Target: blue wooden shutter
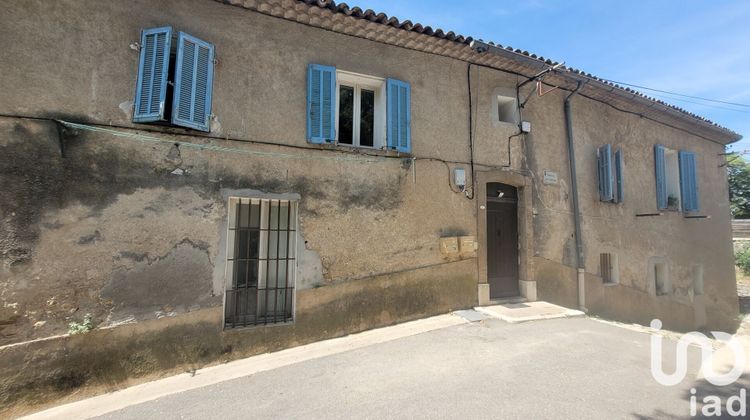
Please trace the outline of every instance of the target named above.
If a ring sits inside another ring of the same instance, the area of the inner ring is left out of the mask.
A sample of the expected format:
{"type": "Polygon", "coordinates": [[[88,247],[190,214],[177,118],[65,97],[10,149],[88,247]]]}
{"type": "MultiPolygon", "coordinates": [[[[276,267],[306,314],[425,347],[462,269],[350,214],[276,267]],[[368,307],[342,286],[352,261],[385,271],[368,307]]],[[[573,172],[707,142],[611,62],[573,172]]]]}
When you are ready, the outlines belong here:
{"type": "Polygon", "coordinates": [[[134,113],[133,122],[142,122],[159,121],[164,119],[165,104],[172,32],[172,27],[162,27],[142,30],[140,55],[138,71],[134,113]]]}
{"type": "Polygon", "coordinates": [[[624,202],[623,177],[623,154],[620,148],[615,151],[614,157],[615,171],[616,193],[615,198],[615,202],[620,203],[624,202]]]}
{"type": "Polygon", "coordinates": [[[214,46],[206,42],[185,33],[179,31],[175,71],[174,96],[172,114],[172,123],[178,125],[203,131],[210,131],[209,123],[211,114],[212,85],[214,61],[214,46]]]}
{"type": "Polygon", "coordinates": [[[668,204],[667,195],[666,175],[665,156],[665,150],[663,146],[659,145],[655,145],[654,148],[655,176],[657,201],[657,206],[659,210],[666,209],[668,204]]]}
{"type": "Polygon", "coordinates": [[[322,144],[323,143],[331,143],[335,140],[336,78],[336,71],[335,67],[325,66],[311,63],[308,67],[307,96],[307,138],[310,143],[322,144]]]}
{"type": "Polygon", "coordinates": [[[699,205],[697,183],[697,177],[695,159],[695,153],[688,151],[679,151],[680,187],[682,199],[682,203],[683,211],[688,212],[694,212],[699,210],[699,205]]]}
{"type": "Polygon", "coordinates": [[[387,148],[406,153],[411,153],[410,126],[410,84],[406,82],[393,79],[387,79],[387,148]]]}
{"type": "Polygon", "coordinates": [[[599,182],[599,188],[600,200],[607,202],[613,200],[612,160],[611,147],[610,144],[605,144],[598,149],[598,160],[599,182]]]}

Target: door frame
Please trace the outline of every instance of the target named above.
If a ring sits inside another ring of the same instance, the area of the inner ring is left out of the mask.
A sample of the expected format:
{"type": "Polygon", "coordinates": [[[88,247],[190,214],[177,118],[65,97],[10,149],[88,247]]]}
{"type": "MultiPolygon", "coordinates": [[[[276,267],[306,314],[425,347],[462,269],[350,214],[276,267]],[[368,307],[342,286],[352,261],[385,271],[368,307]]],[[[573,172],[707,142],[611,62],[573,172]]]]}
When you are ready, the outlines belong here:
{"type": "Polygon", "coordinates": [[[477,210],[477,229],[479,249],[477,254],[478,274],[478,301],[479,305],[491,304],[488,280],[487,229],[487,183],[501,183],[516,187],[518,192],[517,215],[519,258],[518,276],[520,296],[529,301],[537,300],[536,282],[531,280],[531,253],[533,249],[532,212],[532,194],[533,182],[531,178],[519,174],[501,170],[490,171],[477,173],[477,210]]]}

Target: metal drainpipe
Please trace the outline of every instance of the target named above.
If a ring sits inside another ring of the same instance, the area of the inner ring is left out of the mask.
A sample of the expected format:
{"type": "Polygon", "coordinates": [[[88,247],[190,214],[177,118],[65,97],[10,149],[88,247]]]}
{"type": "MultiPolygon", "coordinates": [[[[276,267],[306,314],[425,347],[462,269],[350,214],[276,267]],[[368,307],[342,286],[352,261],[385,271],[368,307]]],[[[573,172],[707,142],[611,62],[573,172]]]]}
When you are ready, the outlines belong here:
{"type": "Polygon", "coordinates": [[[583,83],[579,81],[576,89],[567,96],[564,101],[564,111],[566,128],[568,151],[570,166],[571,184],[573,204],[576,251],[577,265],[577,280],[578,302],[579,309],[586,311],[585,302],[585,263],[581,230],[581,217],[578,196],[577,177],[573,133],[570,99],[582,88],[583,83]]]}

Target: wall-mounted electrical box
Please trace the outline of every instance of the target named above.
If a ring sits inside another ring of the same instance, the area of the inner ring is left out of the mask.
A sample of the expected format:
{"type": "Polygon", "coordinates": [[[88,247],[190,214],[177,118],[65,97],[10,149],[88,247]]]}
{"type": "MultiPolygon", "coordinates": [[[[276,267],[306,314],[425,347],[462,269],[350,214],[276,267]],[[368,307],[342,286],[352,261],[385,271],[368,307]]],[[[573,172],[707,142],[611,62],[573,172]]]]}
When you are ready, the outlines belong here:
{"type": "Polygon", "coordinates": [[[524,133],[530,133],[531,129],[531,123],[528,121],[522,121],[521,124],[521,131],[524,133]]]}
{"type": "Polygon", "coordinates": [[[454,168],[454,183],[459,189],[463,191],[466,185],[466,178],[465,169],[463,168],[454,168]]]}
{"type": "Polygon", "coordinates": [[[440,252],[444,255],[450,255],[459,253],[459,241],[457,237],[444,237],[440,239],[440,252]]]}
{"type": "Polygon", "coordinates": [[[458,238],[459,242],[460,253],[463,255],[473,254],[476,250],[477,244],[474,236],[462,236],[458,238]]]}

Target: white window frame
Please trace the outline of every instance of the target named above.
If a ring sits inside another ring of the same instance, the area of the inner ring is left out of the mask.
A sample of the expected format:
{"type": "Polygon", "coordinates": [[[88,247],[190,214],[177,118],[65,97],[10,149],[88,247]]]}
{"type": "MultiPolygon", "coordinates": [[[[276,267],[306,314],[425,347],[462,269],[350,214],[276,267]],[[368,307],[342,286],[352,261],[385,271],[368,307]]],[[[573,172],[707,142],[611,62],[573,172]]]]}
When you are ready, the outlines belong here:
{"type": "Polygon", "coordinates": [[[336,70],[336,105],[335,110],[336,144],[343,146],[373,149],[386,149],[386,86],[385,79],[373,76],[366,75],[340,70],[336,70]],[[338,142],[339,138],[339,109],[340,87],[341,85],[353,87],[354,91],[352,144],[343,144],[338,142]],[[374,91],[374,108],[373,146],[364,146],[360,144],[361,96],[361,88],[374,91]]]}

